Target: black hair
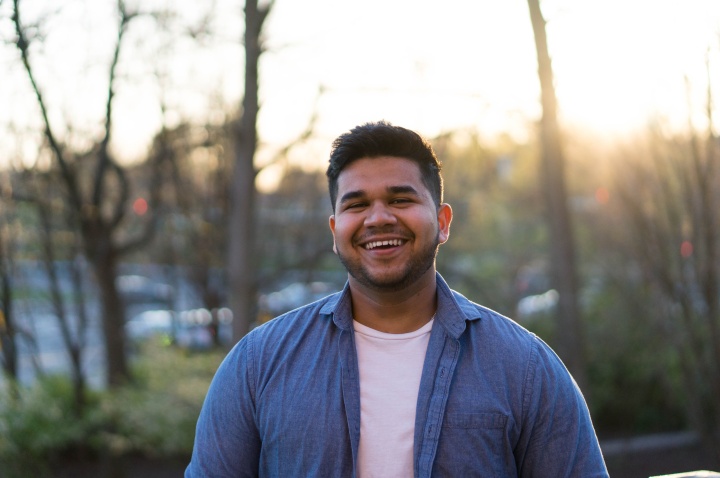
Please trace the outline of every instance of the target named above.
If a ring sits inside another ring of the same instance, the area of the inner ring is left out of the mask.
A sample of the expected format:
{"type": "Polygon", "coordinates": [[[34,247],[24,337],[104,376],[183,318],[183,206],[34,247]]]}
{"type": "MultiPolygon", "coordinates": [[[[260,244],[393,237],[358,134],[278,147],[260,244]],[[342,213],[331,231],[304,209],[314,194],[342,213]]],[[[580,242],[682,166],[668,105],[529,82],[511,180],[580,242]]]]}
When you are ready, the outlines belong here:
{"type": "Polygon", "coordinates": [[[443,199],[443,182],[441,174],[441,166],[430,143],[415,132],[402,127],[392,125],[385,121],[366,123],[356,127],[335,139],[332,145],[328,168],[326,172],[331,203],[334,212],[338,191],[338,178],[343,169],[354,161],[363,158],[375,158],[383,156],[399,157],[411,160],[419,166],[423,183],[428,188],[435,203],[439,207],[443,199]]]}

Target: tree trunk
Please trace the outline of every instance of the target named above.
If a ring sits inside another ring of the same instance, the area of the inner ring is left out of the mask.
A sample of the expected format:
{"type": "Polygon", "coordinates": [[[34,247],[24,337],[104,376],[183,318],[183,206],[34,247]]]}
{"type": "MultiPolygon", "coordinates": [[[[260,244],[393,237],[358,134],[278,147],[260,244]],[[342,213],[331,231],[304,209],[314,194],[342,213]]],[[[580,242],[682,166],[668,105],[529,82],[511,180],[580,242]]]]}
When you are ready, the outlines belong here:
{"type": "MultiPolygon", "coordinates": [[[[82,338],[85,333],[84,323],[78,318],[75,335],[72,331],[72,327],[65,306],[65,300],[62,292],[57,268],[58,264],[53,239],[51,219],[52,212],[44,200],[40,199],[36,203],[40,226],[40,242],[42,246],[44,264],[49,281],[51,302],[56,316],[65,348],[69,354],[74,395],[74,411],[78,417],[83,416],[85,401],[85,380],[82,370],[83,343],[82,338]]],[[[71,276],[74,277],[75,273],[71,270],[71,276]]],[[[74,279],[72,285],[77,285],[74,279]]],[[[75,267],[71,263],[70,268],[75,267]]]]}
{"type": "Polygon", "coordinates": [[[0,308],[0,350],[2,353],[2,360],[3,370],[6,376],[13,382],[17,379],[18,365],[18,354],[16,344],[16,337],[13,322],[11,280],[9,270],[9,259],[5,256],[6,252],[3,247],[2,235],[0,235],[0,303],[3,305],[0,308]]]}
{"type": "Polygon", "coordinates": [[[582,330],[578,299],[578,283],[572,224],[567,202],[567,194],[565,182],[565,161],[562,148],[562,142],[557,119],[557,101],[554,87],[552,66],[548,50],[544,19],[540,9],[539,0],[528,0],[538,60],[538,71],[541,89],[542,117],[540,127],[540,135],[542,152],[541,165],[542,188],[545,195],[546,211],[549,229],[551,266],[554,286],[559,294],[556,328],[556,347],[558,353],[580,386],[586,388],[586,374],[582,330]]]}
{"type": "Polygon", "coordinates": [[[92,243],[101,247],[86,255],[91,258],[91,262],[100,293],[104,343],[105,341],[107,383],[112,387],[128,382],[131,377],[125,352],[125,304],[120,295],[116,284],[117,268],[117,257],[109,237],[95,237],[92,243]]]}
{"type": "Polygon", "coordinates": [[[70,262],[72,284],[75,301],[75,313],[77,314],[76,335],[76,340],[70,352],[73,362],[73,368],[74,372],[73,379],[74,387],[75,409],[79,416],[85,409],[86,401],[86,380],[82,368],[82,356],[84,352],[86,344],[86,337],[88,321],[87,312],[85,301],[86,296],[83,283],[83,276],[80,263],[76,260],[70,262]]]}
{"type": "Polygon", "coordinates": [[[255,319],[257,307],[256,303],[258,267],[256,256],[255,234],[256,228],[255,205],[257,192],[255,181],[257,172],[254,165],[254,160],[257,144],[257,118],[259,109],[258,96],[258,64],[262,49],[260,38],[263,23],[272,4],[260,9],[256,0],[247,0],[245,7],[245,85],[242,109],[235,136],[235,160],[230,193],[231,201],[229,227],[228,256],[229,302],[233,315],[233,341],[237,341],[247,333],[255,319]]]}

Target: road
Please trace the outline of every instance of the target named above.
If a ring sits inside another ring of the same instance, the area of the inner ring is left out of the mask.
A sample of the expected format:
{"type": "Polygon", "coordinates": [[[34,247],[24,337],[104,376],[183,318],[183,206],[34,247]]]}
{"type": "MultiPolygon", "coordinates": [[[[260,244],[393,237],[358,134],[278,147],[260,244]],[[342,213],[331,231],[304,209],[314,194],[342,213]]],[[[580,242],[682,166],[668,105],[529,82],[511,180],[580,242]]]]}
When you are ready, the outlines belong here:
{"type": "MultiPolygon", "coordinates": [[[[39,374],[68,374],[71,369],[69,355],[62,336],[59,320],[52,307],[49,299],[47,277],[39,263],[23,262],[17,268],[17,274],[12,280],[21,299],[13,300],[13,311],[14,323],[17,330],[16,343],[18,350],[18,381],[24,385],[32,384],[39,374]]],[[[183,282],[170,287],[162,281],[162,269],[150,266],[125,267],[123,278],[143,278],[147,280],[126,280],[125,295],[131,299],[127,305],[127,318],[131,319],[145,310],[177,308],[176,310],[187,310],[199,307],[200,302],[187,283],[183,282]]],[[[84,335],[82,366],[89,386],[95,388],[105,387],[105,358],[102,331],[100,306],[95,288],[91,282],[85,287],[90,293],[86,299],[85,307],[87,312],[88,322],[84,335]]],[[[66,314],[73,334],[77,334],[77,314],[70,300],[65,301],[66,314]]],[[[59,269],[63,297],[71,298],[70,283],[66,268],[61,265],[59,269]]],[[[6,386],[5,374],[0,374],[0,387],[6,386]]]]}

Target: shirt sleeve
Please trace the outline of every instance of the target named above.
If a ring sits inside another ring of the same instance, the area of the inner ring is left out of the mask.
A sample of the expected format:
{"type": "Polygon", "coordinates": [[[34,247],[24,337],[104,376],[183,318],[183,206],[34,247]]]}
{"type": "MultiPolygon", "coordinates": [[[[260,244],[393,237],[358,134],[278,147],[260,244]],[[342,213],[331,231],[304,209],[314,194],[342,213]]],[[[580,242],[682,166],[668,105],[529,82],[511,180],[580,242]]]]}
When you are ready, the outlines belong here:
{"type": "Polygon", "coordinates": [[[555,353],[540,339],[535,338],[529,362],[523,400],[523,426],[516,452],[519,476],[536,478],[587,477],[608,477],[607,471],[586,403],[576,383],[555,353]]]}
{"type": "Polygon", "coordinates": [[[185,478],[218,477],[258,477],[258,467],[261,444],[254,417],[254,396],[251,349],[252,333],[239,342],[222,362],[212,381],[204,402],[196,427],[196,433],[191,461],[185,472],[185,478]]]}

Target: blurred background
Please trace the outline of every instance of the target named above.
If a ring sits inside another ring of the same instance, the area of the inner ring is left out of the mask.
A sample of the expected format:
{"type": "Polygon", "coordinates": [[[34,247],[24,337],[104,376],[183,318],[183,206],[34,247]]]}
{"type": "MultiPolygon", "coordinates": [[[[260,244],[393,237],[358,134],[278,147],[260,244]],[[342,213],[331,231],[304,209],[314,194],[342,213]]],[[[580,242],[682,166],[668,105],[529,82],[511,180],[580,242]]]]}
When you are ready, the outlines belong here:
{"type": "Polygon", "coordinates": [[[535,331],[558,352],[585,393],[612,476],[641,476],[720,467],[720,153],[716,124],[720,53],[720,3],[713,0],[504,1],[268,1],[0,0],[0,476],[177,476],[188,461],[198,412],[214,371],[231,346],[254,326],[341,288],[347,276],[334,255],[327,221],[331,212],[324,173],[332,140],[361,122],[384,120],[415,130],[430,140],[443,164],[447,198],[455,213],[450,241],[441,248],[437,268],[454,289],[535,331]]]}

